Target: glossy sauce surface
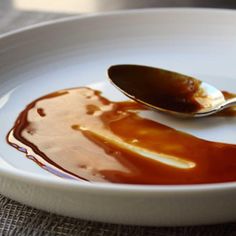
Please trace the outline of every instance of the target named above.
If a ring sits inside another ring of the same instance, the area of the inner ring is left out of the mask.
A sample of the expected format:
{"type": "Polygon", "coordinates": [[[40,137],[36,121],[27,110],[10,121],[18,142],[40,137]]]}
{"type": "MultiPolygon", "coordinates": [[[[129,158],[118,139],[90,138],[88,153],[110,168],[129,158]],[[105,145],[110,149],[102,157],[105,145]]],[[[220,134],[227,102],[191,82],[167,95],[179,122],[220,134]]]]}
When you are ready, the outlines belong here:
{"type": "Polygon", "coordinates": [[[203,108],[203,104],[199,103],[198,99],[206,96],[204,92],[200,87],[201,81],[189,76],[188,76],[162,69],[145,66],[137,65],[116,65],[110,67],[108,71],[108,75],[112,82],[128,96],[136,100],[152,107],[156,107],[173,111],[187,113],[191,113],[199,111],[203,108]]]}
{"type": "Polygon", "coordinates": [[[76,88],[56,92],[40,98],[29,104],[19,116],[13,128],[9,133],[7,139],[12,146],[26,153],[27,156],[35,161],[44,168],[58,175],[95,182],[105,182],[139,184],[194,184],[236,181],[236,145],[213,142],[207,141],[179,131],[149,119],[141,117],[137,111],[144,110],[144,107],[134,102],[113,102],[101,96],[100,92],[87,88],[76,88]]]}

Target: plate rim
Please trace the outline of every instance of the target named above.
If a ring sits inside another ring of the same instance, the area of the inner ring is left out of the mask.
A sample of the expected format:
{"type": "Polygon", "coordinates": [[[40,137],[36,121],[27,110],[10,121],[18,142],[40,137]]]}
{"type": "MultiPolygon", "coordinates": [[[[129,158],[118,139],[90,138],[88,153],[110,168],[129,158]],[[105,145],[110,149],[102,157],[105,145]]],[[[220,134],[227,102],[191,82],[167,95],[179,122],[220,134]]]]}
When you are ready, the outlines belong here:
{"type": "MultiPolygon", "coordinates": [[[[42,176],[42,175],[21,170],[14,167],[10,170],[0,165],[0,178],[3,176],[27,183],[32,184],[36,184],[40,186],[46,186],[52,188],[63,188],[66,190],[79,190],[102,191],[106,190],[108,192],[113,191],[124,193],[138,193],[144,192],[149,194],[174,192],[178,193],[214,191],[225,190],[231,190],[236,188],[236,181],[222,183],[200,184],[158,185],[126,184],[102,183],[98,182],[94,183],[78,181],[51,176],[42,176]]],[[[231,14],[236,17],[236,10],[230,9],[206,8],[172,7],[165,7],[161,8],[150,8],[132,9],[95,13],[91,13],[72,16],[47,21],[24,27],[1,34],[0,35],[0,42],[10,37],[12,37],[45,27],[50,26],[54,26],[58,24],[83,20],[91,18],[116,16],[127,15],[131,15],[153,13],[160,13],[169,12],[173,13],[180,12],[186,13],[189,12],[201,14],[219,14],[226,15],[231,14]]]]}
{"type": "Polygon", "coordinates": [[[62,23],[76,21],[78,20],[91,18],[98,17],[110,16],[128,14],[130,15],[135,14],[140,14],[148,12],[154,12],[152,13],[159,12],[192,12],[216,14],[227,14],[231,13],[236,15],[236,9],[216,8],[191,7],[161,7],[159,8],[150,8],[130,9],[126,9],[114,11],[110,11],[94,13],[87,13],[76,15],[49,20],[38,23],[36,23],[26,26],[21,27],[18,29],[14,29],[7,32],[3,33],[0,34],[0,40],[2,40],[8,37],[13,36],[17,34],[26,32],[31,30],[35,30],[46,26],[54,25],[62,23]]]}

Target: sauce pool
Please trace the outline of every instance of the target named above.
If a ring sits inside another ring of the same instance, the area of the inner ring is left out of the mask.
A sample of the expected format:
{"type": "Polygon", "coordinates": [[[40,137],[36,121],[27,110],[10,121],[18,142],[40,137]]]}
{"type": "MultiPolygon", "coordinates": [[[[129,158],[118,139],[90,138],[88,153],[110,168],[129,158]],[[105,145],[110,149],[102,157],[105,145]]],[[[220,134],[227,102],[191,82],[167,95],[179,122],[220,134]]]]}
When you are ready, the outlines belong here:
{"type": "Polygon", "coordinates": [[[236,181],[236,145],[207,141],[179,131],[149,119],[139,116],[138,111],[145,110],[143,106],[135,102],[113,102],[103,97],[99,91],[81,87],[72,89],[62,90],[42,97],[32,102],[21,112],[7,138],[9,144],[23,152],[41,166],[51,172],[60,176],[93,182],[105,182],[135,184],[189,184],[214,183],[236,181]]]}

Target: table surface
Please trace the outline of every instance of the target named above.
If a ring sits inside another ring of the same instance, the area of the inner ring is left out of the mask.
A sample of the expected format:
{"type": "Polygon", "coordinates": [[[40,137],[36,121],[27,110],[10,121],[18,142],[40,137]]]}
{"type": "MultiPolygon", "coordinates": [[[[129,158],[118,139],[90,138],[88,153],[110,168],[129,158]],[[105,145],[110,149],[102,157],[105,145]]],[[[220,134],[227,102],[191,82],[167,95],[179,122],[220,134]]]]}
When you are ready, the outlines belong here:
{"type": "MultiPolygon", "coordinates": [[[[132,235],[139,236],[143,235],[147,236],[151,235],[164,236],[185,236],[189,235],[193,236],[216,235],[222,236],[223,235],[236,235],[236,223],[232,223],[216,225],[187,227],[150,227],[132,226],[118,225],[103,223],[99,223],[61,216],[35,209],[21,204],[10,199],[0,195],[0,235],[77,235],[87,235],[108,236],[121,235],[128,236],[132,235]]],[[[112,10],[140,8],[163,7],[200,7],[223,8],[236,9],[236,1],[234,0],[140,0],[54,0],[49,4],[47,0],[0,0],[0,34],[26,26],[46,21],[70,16],[80,14],[85,14],[89,12],[99,12],[112,10]]]]}

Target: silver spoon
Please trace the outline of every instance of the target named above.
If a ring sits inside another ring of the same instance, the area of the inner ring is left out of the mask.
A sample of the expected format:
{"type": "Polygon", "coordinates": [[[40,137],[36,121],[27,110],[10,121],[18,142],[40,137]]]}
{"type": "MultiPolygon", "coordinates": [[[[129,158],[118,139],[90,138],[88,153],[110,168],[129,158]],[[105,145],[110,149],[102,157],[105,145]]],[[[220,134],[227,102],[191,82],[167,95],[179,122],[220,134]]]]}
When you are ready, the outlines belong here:
{"type": "Polygon", "coordinates": [[[158,68],[139,65],[113,65],[108,70],[108,75],[112,83],[126,95],[130,98],[151,108],[156,110],[165,112],[174,115],[184,117],[199,117],[208,116],[220,111],[231,106],[236,105],[236,98],[233,98],[226,100],[222,92],[210,85],[195,78],[178,73],[158,68]]]}

